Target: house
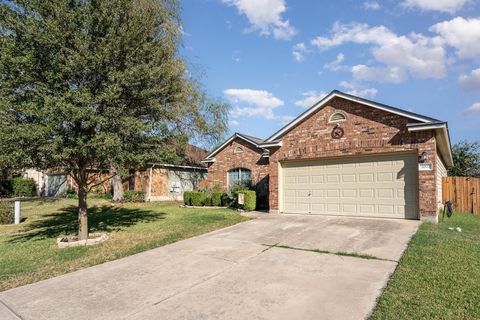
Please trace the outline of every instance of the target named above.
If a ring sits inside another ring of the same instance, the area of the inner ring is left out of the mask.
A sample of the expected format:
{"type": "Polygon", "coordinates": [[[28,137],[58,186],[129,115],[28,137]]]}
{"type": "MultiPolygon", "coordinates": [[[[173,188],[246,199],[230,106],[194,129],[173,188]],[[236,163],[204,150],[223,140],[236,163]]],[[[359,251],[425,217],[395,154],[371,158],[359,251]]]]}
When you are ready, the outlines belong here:
{"type": "MultiPolygon", "coordinates": [[[[205,150],[189,144],[186,151],[186,160],[181,164],[155,163],[149,163],[147,167],[131,171],[131,175],[124,180],[124,190],[132,190],[143,191],[145,194],[146,201],[182,200],[184,191],[198,190],[202,182],[206,180],[207,172],[207,168],[200,161],[208,154],[205,150]]],[[[58,197],[64,195],[68,188],[75,188],[75,183],[72,178],[68,173],[61,170],[49,170],[43,171],[31,168],[24,170],[23,177],[35,179],[38,196],[51,197],[58,197]]],[[[111,188],[111,181],[108,181],[100,186],[105,192],[111,188]]],[[[108,170],[101,174],[102,178],[108,178],[108,170]]],[[[97,171],[91,173],[99,174],[97,171]]]]}
{"type": "Polygon", "coordinates": [[[439,120],[351,95],[335,90],[278,131],[265,140],[242,134],[236,133],[211,152],[203,161],[208,164],[208,185],[221,185],[225,190],[234,183],[264,184],[267,189],[267,202],[270,212],[417,219],[437,222],[442,196],[441,180],[453,163],[447,123],[439,120]]]}

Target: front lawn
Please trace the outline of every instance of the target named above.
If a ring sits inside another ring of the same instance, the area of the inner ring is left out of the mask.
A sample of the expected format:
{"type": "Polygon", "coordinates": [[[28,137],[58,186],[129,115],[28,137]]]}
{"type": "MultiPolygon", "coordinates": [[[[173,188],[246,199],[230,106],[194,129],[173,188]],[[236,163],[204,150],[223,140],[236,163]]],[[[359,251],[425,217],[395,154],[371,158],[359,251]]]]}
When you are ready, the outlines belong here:
{"type": "Polygon", "coordinates": [[[22,203],[22,218],[27,218],[21,225],[0,225],[0,291],[56,276],[90,266],[113,260],[170,243],[238,223],[248,219],[229,209],[185,209],[174,203],[162,203],[128,204],[112,207],[108,201],[99,199],[89,199],[89,220],[90,232],[108,232],[109,240],[101,245],[60,249],[56,246],[56,237],[76,234],[77,222],[76,200],[63,199],[59,200],[30,201],[22,203]]]}
{"type": "Polygon", "coordinates": [[[376,307],[370,319],[480,319],[480,216],[463,213],[455,213],[452,218],[436,225],[426,223],[422,224],[412,239],[397,268],[380,298],[376,307]],[[463,232],[451,231],[448,227],[460,227],[463,232]]]}

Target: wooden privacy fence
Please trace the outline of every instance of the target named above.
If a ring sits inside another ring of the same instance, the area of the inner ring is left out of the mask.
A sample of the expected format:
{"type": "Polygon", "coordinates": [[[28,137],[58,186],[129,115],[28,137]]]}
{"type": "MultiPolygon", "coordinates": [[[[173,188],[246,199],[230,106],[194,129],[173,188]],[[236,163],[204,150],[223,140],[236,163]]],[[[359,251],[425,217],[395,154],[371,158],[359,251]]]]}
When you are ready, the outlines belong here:
{"type": "Polygon", "coordinates": [[[442,193],[443,201],[450,201],[453,203],[455,211],[466,212],[470,212],[477,215],[480,215],[480,178],[468,177],[443,177],[442,182],[442,193]]]}

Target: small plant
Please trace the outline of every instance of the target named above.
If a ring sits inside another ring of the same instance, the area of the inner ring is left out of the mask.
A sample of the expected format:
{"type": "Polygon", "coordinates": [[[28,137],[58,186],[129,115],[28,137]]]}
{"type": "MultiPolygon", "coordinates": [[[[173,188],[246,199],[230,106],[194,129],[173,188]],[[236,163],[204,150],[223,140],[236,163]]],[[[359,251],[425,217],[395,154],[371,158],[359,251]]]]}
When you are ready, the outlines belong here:
{"type": "Polygon", "coordinates": [[[4,201],[0,201],[0,224],[12,224],[14,220],[14,214],[13,207],[11,202],[4,201]]]}
{"type": "Polygon", "coordinates": [[[13,186],[13,192],[15,196],[30,197],[35,196],[36,194],[36,184],[33,178],[27,178],[17,177],[13,179],[12,188],[13,186]]]}
{"type": "Polygon", "coordinates": [[[129,190],[124,192],[124,201],[127,202],[145,202],[145,194],[143,191],[129,190]]]}
{"type": "Polygon", "coordinates": [[[65,198],[72,199],[78,199],[78,196],[76,190],[72,188],[68,188],[66,191],[65,196],[65,198]]]}
{"type": "Polygon", "coordinates": [[[256,206],[256,192],[252,190],[238,190],[237,192],[237,196],[234,198],[238,199],[238,194],[242,193],[243,195],[244,193],[244,204],[239,206],[246,211],[250,211],[255,210],[256,206]]]}

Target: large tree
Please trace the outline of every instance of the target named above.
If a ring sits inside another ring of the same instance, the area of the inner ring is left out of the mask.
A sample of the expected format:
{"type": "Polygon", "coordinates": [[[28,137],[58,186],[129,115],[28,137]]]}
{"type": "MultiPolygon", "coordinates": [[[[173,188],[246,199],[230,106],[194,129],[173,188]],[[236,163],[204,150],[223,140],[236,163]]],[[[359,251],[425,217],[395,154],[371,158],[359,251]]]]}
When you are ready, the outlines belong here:
{"type": "Polygon", "coordinates": [[[61,167],[69,171],[78,185],[79,207],[79,239],[88,238],[87,192],[100,182],[91,172],[100,174],[113,167],[122,168],[138,165],[161,154],[167,157],[175,152],[178,142],[197,137],[218,138],[226,129],[227,105],[207,99],[196,81],[190,77],[185,62],[178,53],[181,34],[178,4],[176,0],[15,0],[0,3],[0,104],[1,134],[6,135],[7,149],[19,149],[23,159],[34,166],[42,168],[61,167]]]}
{"type": "Polygon", "coordinates": [[[453,146],[452,151],[453,158],[454,162],[454,166],[450,168],[448,174],[451,176],[467,176],[480,177],[480,143],[476,142],[460,141],[453,146]]]}

